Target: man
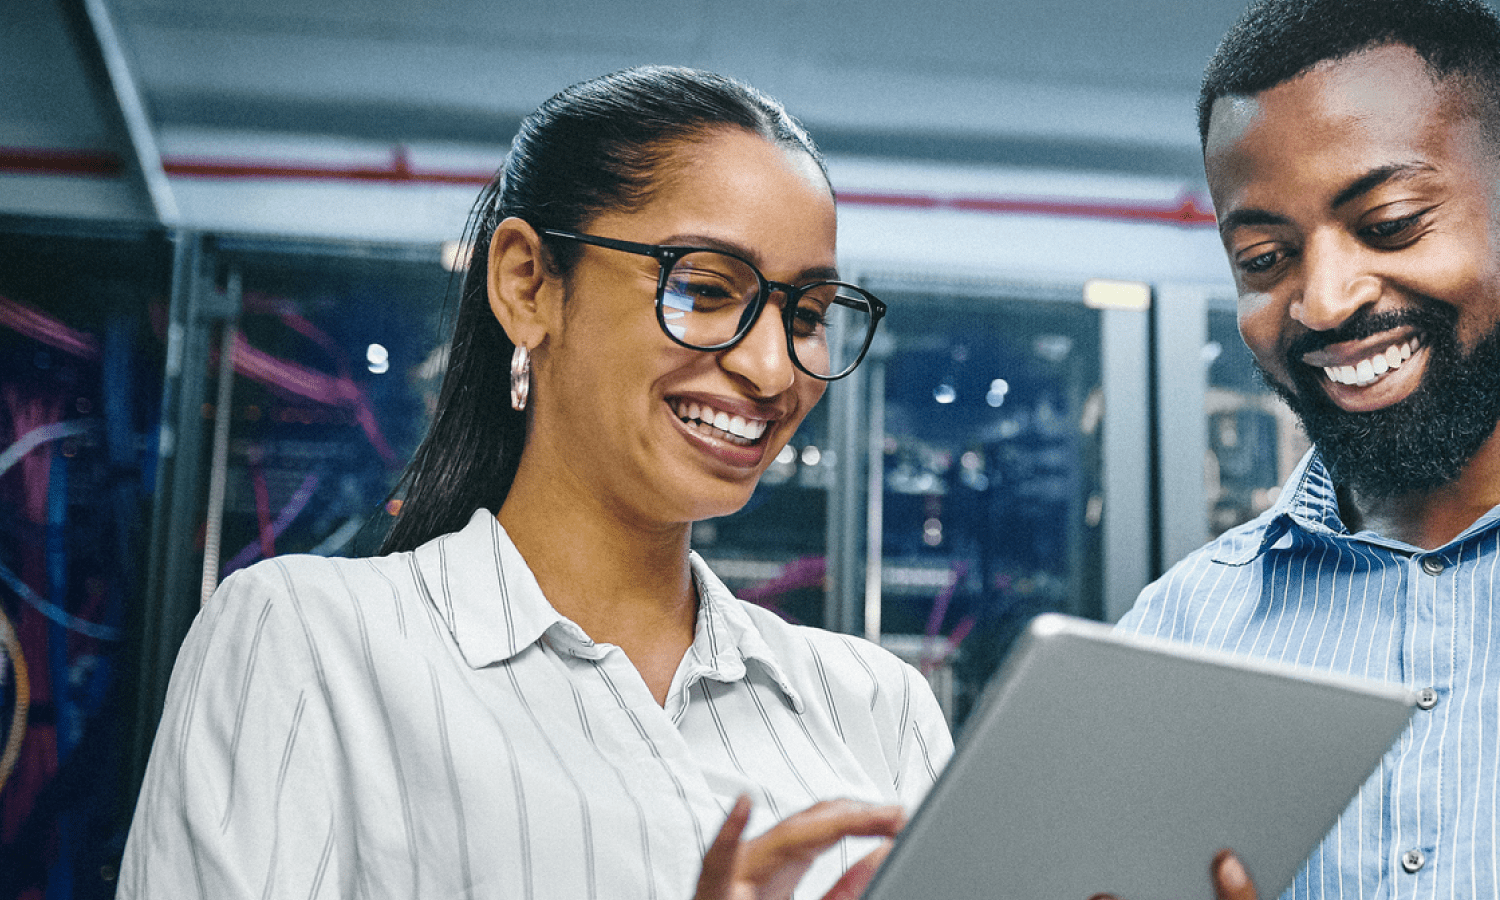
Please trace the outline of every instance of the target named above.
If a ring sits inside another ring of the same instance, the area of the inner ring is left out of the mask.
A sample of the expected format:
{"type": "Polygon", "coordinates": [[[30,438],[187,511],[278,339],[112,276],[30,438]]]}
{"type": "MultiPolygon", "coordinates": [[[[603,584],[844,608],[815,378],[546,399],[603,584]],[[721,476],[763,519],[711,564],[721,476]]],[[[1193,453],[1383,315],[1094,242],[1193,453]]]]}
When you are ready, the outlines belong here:
{"type": "Polygon", "coordinates": [[[1500,897],[1500,505],[1500,79],[1500,22],[1478,0],[1271,0],[1255,5],[1226,37],[1206,72],[1198,109],[1207,178],[1239,295],[1239,328],[1269,383],[1297,413],[1314,446],[1267,513],[1194,553],[1145,591],[1121,628],[1407,684],[1420,693],[1416,719],[1299,874],[1287,897],[1500,897]]]}

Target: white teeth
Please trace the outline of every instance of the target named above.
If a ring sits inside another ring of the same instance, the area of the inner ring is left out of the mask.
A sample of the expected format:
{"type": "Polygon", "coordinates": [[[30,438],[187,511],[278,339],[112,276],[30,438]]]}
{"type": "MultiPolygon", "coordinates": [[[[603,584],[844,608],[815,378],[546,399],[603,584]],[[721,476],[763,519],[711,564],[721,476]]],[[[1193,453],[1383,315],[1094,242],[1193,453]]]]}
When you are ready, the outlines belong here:
{"type": "Polygon", "coordinates": [[[675,406],[675,412],[681,420],[690,425],[698,424],[702,427],[712,428],[746,442],[754,442],[764,434],[769,424],[766,420],[750,419],[739,415],[731,416],[727,413],[690,401],[679,401],[675,406]]]}
{"type": "Polygon", "coordinates": [[[1390,371],[1400,368],[1421,345],[1418,339],[1414,338],[1399,345],[1392,345],[1385,350],[1353,365],[1323,367],[1325,374],[1329,380],[1339,384],[1363,386],[1373,383],[1390,371]]]}

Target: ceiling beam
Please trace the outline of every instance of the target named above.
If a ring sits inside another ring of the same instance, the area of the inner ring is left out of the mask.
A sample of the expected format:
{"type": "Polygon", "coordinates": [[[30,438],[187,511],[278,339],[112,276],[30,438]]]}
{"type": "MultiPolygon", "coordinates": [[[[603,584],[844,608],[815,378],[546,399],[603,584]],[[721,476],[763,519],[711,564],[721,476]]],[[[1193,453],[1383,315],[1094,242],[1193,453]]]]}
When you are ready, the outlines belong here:
{"type": "Polygon", "coordinates": [[[133,164],[131,168],[141,181],[157,221],[170,228],[180,223],[180,212],[169,181],[163,167],[155,132],[111,15],[103,0],[57,0],[73,33],[83,63],[100,85],[101,100],[118,116],[117,125],[122,131],[133,164]]]}

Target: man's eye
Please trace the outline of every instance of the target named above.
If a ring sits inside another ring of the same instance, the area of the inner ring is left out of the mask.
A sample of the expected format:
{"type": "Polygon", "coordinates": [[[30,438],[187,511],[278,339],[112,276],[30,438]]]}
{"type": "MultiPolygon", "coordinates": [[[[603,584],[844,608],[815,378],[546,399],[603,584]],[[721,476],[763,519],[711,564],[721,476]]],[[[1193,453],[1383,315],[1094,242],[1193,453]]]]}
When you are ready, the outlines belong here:
{"type": "Polygon", "coordinates": [[[1421,218],[1419,214],[1405,217],[1378,222],[1365,227],[1362,232],[1365,236],[1377,240],[1389,240],[1401,237],[1415,226],[1421,218]]]}
{"type": "Polygon", "coordinates": [[[1282,251],[1276,250],[1262,253],[1240,260],[1238,264],[1240,269],[1248,274],[1256,274],[1268,271],[1278,263],[1283,256],[1282,251]]]}

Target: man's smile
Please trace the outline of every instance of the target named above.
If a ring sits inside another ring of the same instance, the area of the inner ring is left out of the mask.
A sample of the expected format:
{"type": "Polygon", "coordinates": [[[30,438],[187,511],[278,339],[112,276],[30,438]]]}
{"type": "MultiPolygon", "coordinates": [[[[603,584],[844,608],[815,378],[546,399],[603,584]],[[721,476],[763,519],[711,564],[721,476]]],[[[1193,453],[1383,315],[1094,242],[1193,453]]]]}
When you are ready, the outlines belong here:
{"type": "Polygon", "coordinates": [[[1383,350],[1378,350],[1355,362],[1331,363],[1320,364],[1304,358],[1304,362],[1322,368],[1329,380],[1337,384],[1363,386],[1375,383],[1391,371],[1398,370],[1421,346],[1420,339],[1415,337],[1408,340],[1390,344],[1383,350]]]}
{"type": "Polygon", "coordinates": [[[1379,409],[1404,400],[1420,387],[1427,368],[1432,333],[1447,324],[1422,306],[1364,316],[1330,332],[1306,333],[1294,343],[1287,355],[1289,366],[1300,373],[1296,379],[1303,391],[1320,390],[1329,402],[1346,412],[1361,413],[1379,409]]]}
{"type": "Polygon", "coordinates": [[[1406,339],[1363,351],[1356,355],[1346,355],[1340,360],[1313,366],[1308,381],[1315,382],[1329,401],[1345,413],[1365,413],[1391,406],[1410,397],[1421,386],[1427,367],[1428,355],[1423,339],[1413,336],[1406,339]]]}

